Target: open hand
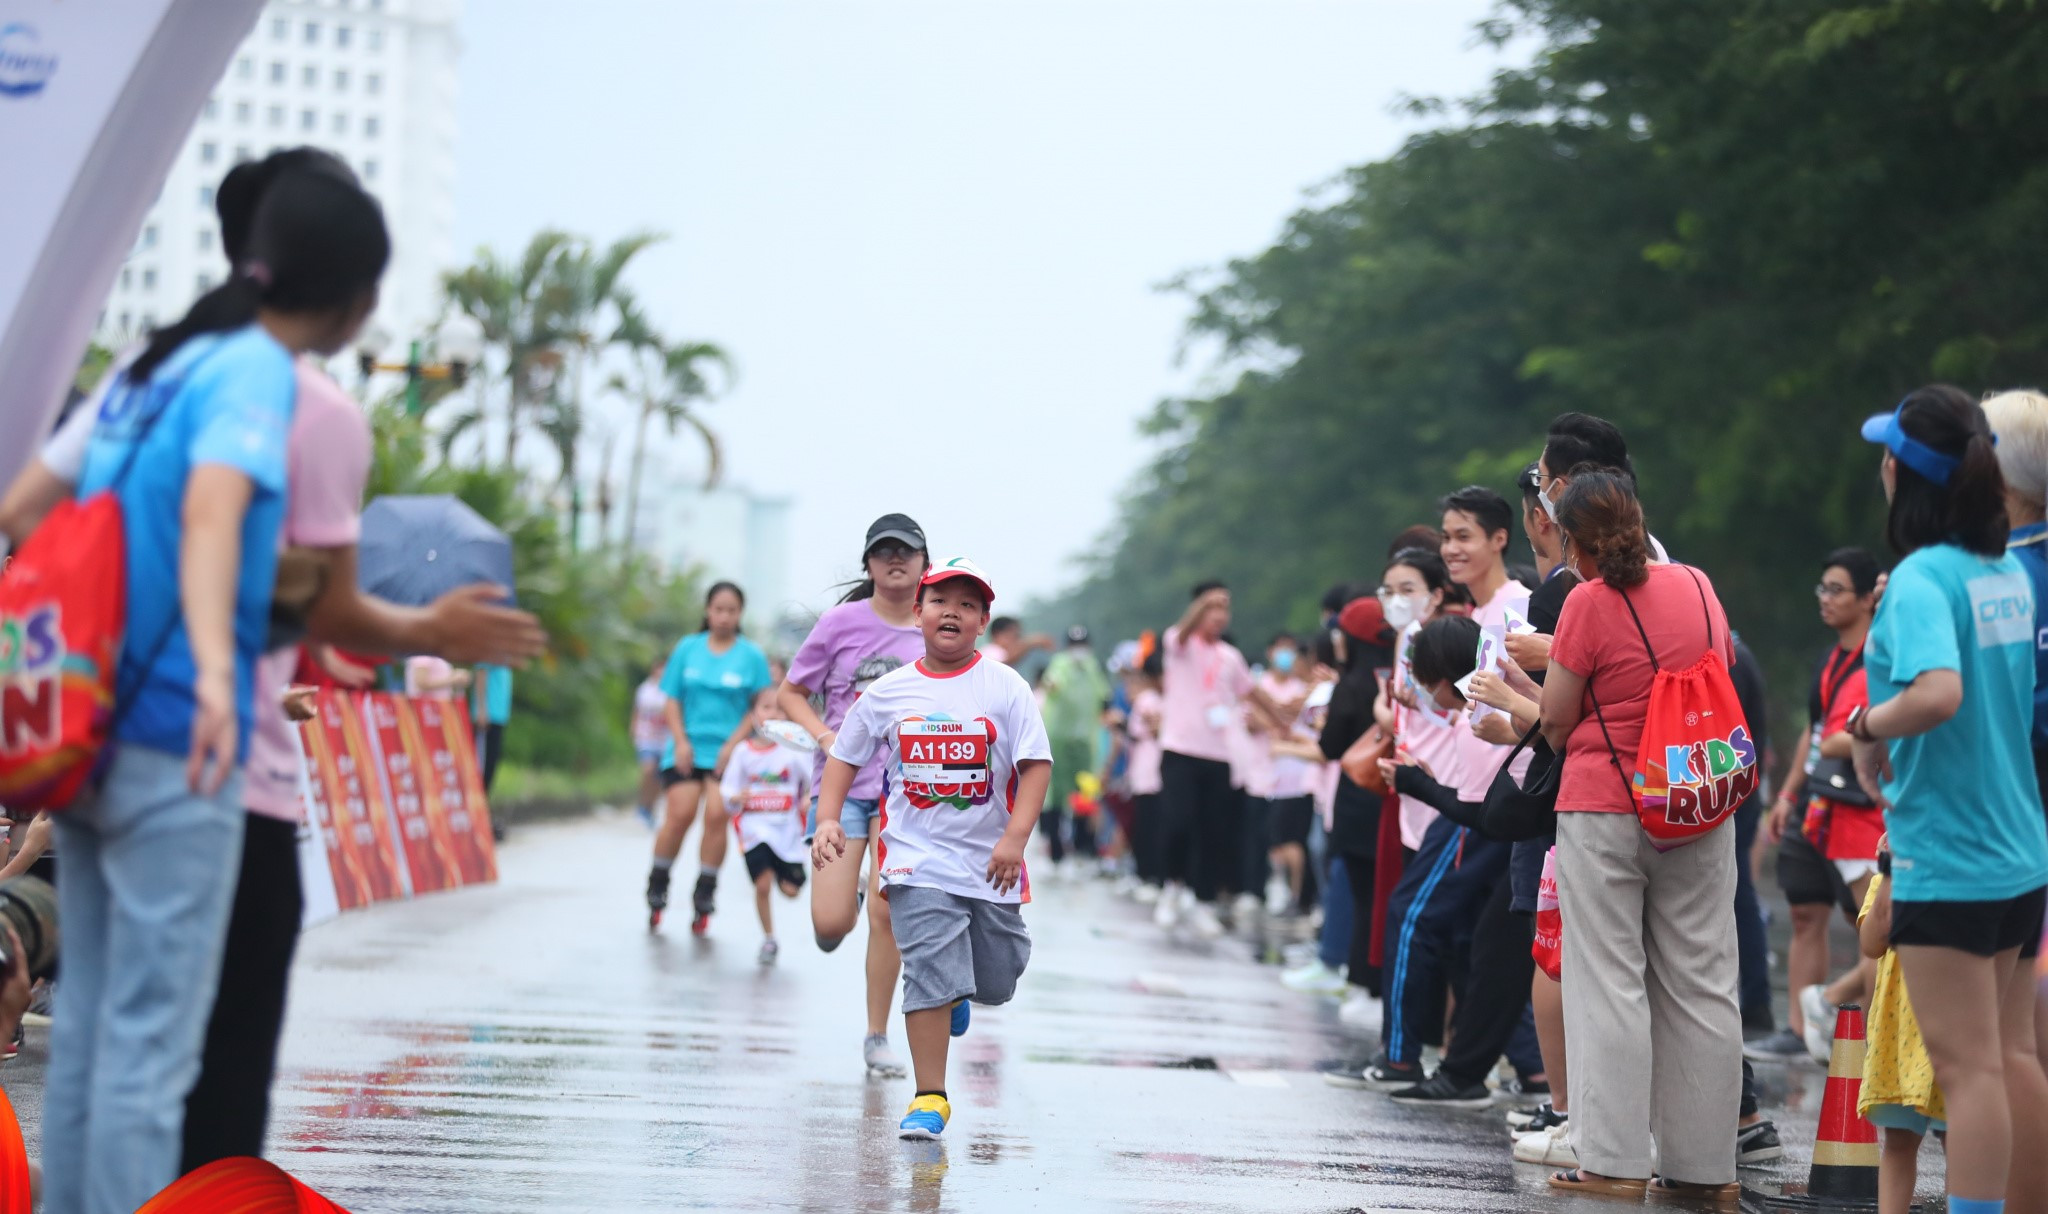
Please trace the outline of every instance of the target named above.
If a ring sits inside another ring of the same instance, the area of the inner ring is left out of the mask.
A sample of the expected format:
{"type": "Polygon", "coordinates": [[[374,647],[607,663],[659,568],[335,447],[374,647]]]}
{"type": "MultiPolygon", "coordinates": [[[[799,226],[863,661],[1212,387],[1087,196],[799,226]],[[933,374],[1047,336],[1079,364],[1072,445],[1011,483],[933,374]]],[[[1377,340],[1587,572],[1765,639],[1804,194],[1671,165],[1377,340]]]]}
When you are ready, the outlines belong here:
{"type": "Polygon", "coordinates": [[[986,876],[995,890],[1001,894],[1007,894],[1017,887],[1021,879],[1024,856],[1024,842],[1014,841],[1006,835],[992,850],[986,876]]]}
{"type": "Polygon", "coordinates": [[[432,619],[435,653],[458,666],[483,662],[517,668],[546,650],[547,638],[535,615],[503,604],[507,591],[493,583],[476,583],[447,592],[428,607],[432,619]]]}
{"type": "Polygon", "coordinates": [[[842,825],[836,821],[820,822],[812,846],[812,862],[815,870],[821,871],[826,865],[843,857],[846,850],[846,838],[842,825]]]}

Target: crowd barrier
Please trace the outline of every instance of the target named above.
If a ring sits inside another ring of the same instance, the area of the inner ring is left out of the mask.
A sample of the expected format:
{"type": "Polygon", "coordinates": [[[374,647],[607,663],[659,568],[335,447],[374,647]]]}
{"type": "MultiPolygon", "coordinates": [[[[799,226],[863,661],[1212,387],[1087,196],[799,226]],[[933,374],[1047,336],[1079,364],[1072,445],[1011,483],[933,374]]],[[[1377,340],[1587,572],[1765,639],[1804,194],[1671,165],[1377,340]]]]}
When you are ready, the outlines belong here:
{"type": "Polygon", "coordinates": [[[375,692],[321,691],[314,718],[301,725],[302,784],[307,810],[299,838],[306,927],[371,903],[496,881],[496,861],[490,817],[471,725],[462,702],[375,692]]]}

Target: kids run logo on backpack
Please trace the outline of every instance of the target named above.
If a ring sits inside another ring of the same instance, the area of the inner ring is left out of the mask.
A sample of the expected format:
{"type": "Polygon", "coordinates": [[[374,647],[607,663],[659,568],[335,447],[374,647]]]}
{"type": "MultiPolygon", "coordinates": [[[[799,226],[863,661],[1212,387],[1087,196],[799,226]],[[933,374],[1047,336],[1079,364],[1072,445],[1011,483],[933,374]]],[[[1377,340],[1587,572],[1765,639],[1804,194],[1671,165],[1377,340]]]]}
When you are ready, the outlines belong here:
{"type": "Polygon", "coordinates": [[[0,754],[14,756],[33,748],[46,748],[55,744],[61,729],[61,677],[64,660],[60,607],[52,602],[35,609],[24,617],[0,615],[0,754]]]}
{"type": "MultiPolygon", "coordinates": [[[[1664,820],[1673,827],[1691,830],[1711,827],[1754,792],[1758,783],[1756,751],[1745,724],[1736,726],[1727,737],[1666,746],[1664,763],[1637,773],[1636,782],[1645,810],[1655,811],[1661,803],[1664,820]],[[1650,781],[1662,781],[1663,790],[1650,788],[1650,781]]],[[[1701,717],[1688,713],[1687,724],[1696,728],[1701,717]]]]}

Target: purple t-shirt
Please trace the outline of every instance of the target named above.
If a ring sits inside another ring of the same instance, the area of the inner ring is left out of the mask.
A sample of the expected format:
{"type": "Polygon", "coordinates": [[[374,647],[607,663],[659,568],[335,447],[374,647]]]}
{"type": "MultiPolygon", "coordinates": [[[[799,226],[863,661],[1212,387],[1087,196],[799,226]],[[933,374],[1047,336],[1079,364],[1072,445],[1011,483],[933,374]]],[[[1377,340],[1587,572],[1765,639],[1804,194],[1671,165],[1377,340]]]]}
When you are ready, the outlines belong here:
{"type": "MultiPolygon", "coordinates": [[[[823,614],[789,664],[787,680],[824,696],[823,722],[836,732],[856,700],[876,679],[925,655],[923,636],[918,626],[893,627],[874,613],[870,599],[837,605],[823,614]]],[[[880,798],[886,757],[879,753],[858,773],[848,796],[865,799],[880,798]]],[[[826,754],[820,751],[813,783],[821,781],[826,754]]]]}

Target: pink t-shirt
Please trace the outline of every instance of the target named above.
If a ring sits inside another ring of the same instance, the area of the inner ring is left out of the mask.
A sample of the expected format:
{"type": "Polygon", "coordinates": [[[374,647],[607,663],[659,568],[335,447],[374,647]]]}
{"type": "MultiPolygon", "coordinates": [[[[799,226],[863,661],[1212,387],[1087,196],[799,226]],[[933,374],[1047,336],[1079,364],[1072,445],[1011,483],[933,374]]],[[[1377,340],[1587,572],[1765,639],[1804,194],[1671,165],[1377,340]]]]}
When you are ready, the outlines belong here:
{"type": "Polygon", "coordinates": [[[1567,740],[1557,805],[1559,812],[1634,812],[1625,776],[1617,771],[1608,748],[1609,736],[1624,773],[1634,772],[1655,672],[1628,606],[1633,605],[1664,669],[1681,672],[1705,655],[1710,620],[1715,648],[1732,668],[1734,656],[1725,614],[1706,575],[1680,565],[1651,565],[1646,583],[1627,592],[1627,600],[1599,578],[1575,587],[1566,600],[1551,651],[1551,662],[1590,680],[1581,704],[1585,715],[1567,740]],[[1606,725],[1606,736],[1594,708],[1595,695],[1606,725]]]}
{"type": "MultiPolygon", "coordinates": [[[[1397,704],[1395,708],[1397,746],[1428,767],[1437,781],[1450,789],[1462,788],[1465,779],[1463,761],[1466,752],[1459,739],[1460,733],[1469,733],[1468,715],[1462,710],[1442,710],[1427,691],[1414,683],[1410,662],[1414,639],[1424,624],[1419,621],[1405,628],[1398,643],[1393,677],[1395,686],[1410,688],[1419,707],[1412,709],[1397,704]]],[[[1419,849],[1425,831],[1438,815],[1435,809],[1414,797],[1400,797],[1402,842],[1406,848],[1419,849]]]]}
{"type": "Polygon", "coordinates": [[[1165,632],[1163,656],[1163,699],[1161,741],[1163,750],[1195,758],[1227,763],[1232,758],[1228,731],[1237,716],[1238,702],[1252,689],[1248,665],[1234,646],[1197,635],[1183,639],[1175,626],[1165,632]]]}
{"type": "MultiPolygon", "coordinates": [[[[326,549],[356,544],[360,535],[360,509],[372,458],[373,437],[362,411],[331,378],[307,361],[297,363],[297,401],[288,443],[287,511],[280,540],[286,545],[326,549]]],[[[254,813],[296,823],[302,815],[300,769],[303,762],[294,724],[286,718],[279,705],[297,662],[296,646],[269,654],[258,660],[254,682],[255,722],[245,768],[244,795],[247,808],[254,813]]]]}
{"type": "MultiPolygon", "coordinates": [[[[1282,795],[1276,791],[1276,763],[1272,751],[1274,734],[1251,729],[1249,724],[1252,710],[1249,705],[1241,706],[1239,718],[1246,723],[1240,762],[1243,766],[1244,788],[1248,795],[1260,798],[1274,798],[1282,795]]],[[[1267,671],[1258,676],[1257,684],[1268,697],[1278,703],[1288,703],[1301,696],[1306,686],[1301,680],[1267,671]]]]}
{"type": "Polygon", "coordinates": [[[1162,711],[1163,702],[1160,691],[1146,687],[1134,697],[1129,720],[1130,748],[1127,771],[1131,796],[1156,795],[1162,791],[1161,765],[1162,751],[1157,727],[1162,711]]]}
{"type": "MultiPolygon", "coordinates": [[[[1465,738],[1461,740],[1464,776],[1457,786],[1460,801],[1475,802],[1483,801],[1502,763],[1512,751],[1511,746],[1499,746],[1483,741],[1471,733],[1468,712],[1465,738]]],[[[1508,630],[1509,608],[1526,621],[1531,591],[1521,583],[1511,579],[1500,587],[1489,601],[1473,610],[1472,619],[1498,638],[1504,638],[1508,630]]],[[[1533,755],[1526,749],[1515,763],[1514,772],[1518,780],[1525,778],[1533,755]]]]}

